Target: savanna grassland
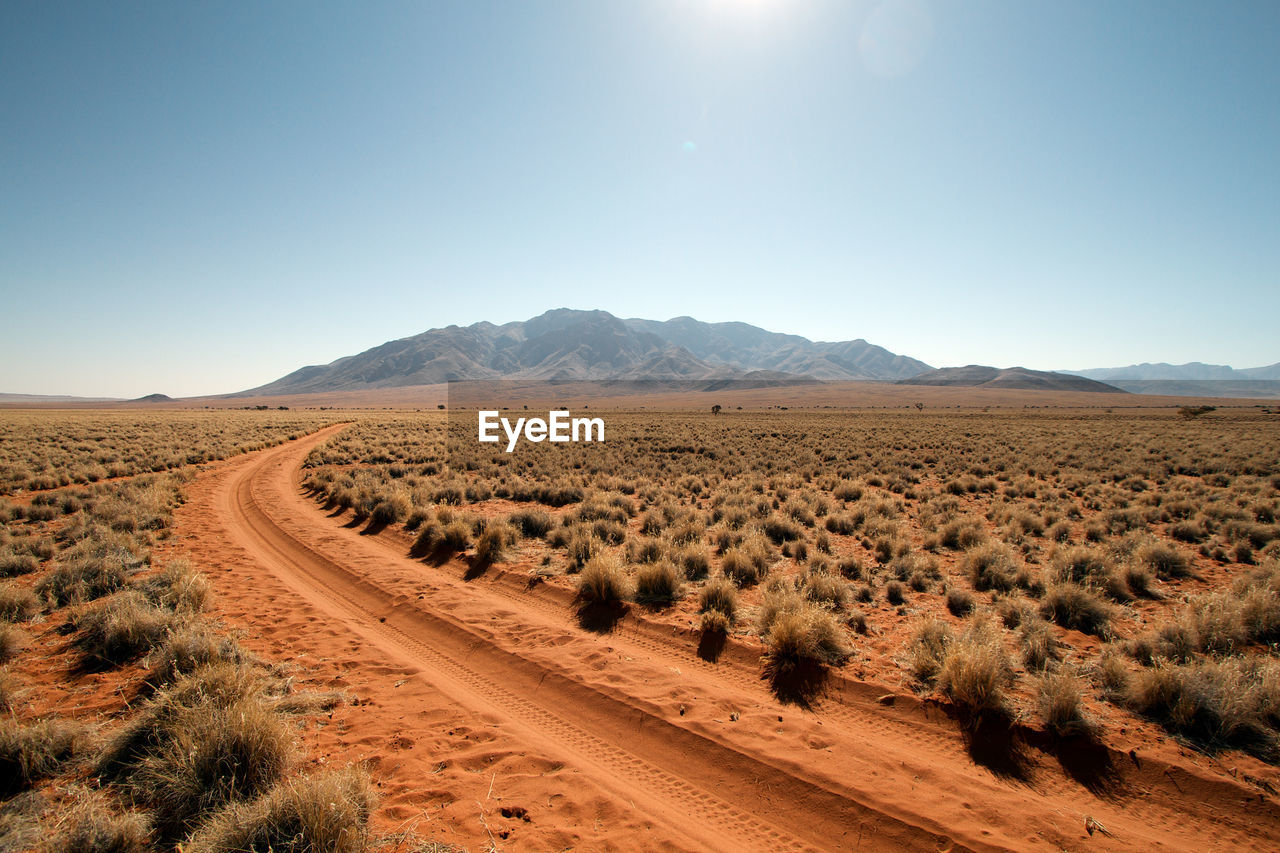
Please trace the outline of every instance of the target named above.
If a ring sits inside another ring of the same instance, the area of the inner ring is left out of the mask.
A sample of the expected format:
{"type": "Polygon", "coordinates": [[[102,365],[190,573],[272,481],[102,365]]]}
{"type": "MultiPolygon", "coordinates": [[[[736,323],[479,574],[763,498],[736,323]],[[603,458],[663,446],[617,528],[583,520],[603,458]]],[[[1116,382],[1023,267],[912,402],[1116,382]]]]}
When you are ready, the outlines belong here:
{"type": "Polygon", "coordinates": [[[604,443],[479,445],[474,412],[0,412],[0,700],[0,850],[126,851],[684,849],[1085,848],[1101,833],[1123,849],[1266,845],[1280,835],[1280,423],[1262,410],[1174,411],[590,411],[607,425],[604,443]]]}
{"type": "Polygon", "coordinates": [[[206,462],[275,445],[327,424],[324,416],[276,413],[0,412],[0,480],[9,497],[0,498],[0,846],[2,850],[91,851],[364,850],[371,844],[367,824],[373,798],[366,773],[358,767],[316,768],[299,745],[299,734],[349,698],[338,692],[301,691],[294,683],[296,667],[257,656],[240,645],[235,629],[206,614],[213,595],[207,573],[187,559],[158,559],[155,552],[175,534],[174,514],[184,501],[184,491],[206,462]]]}
{"type": "Polygon", "coordinates": [[[762,667],[778,694],[803,702],[818,698],[827,671],[899,685],[948,704],[969,719],[1014,721],[1061,737],[1106,739],[1108,728],[1143,718],[1201,750],[1241,749],[1273,764],[1280,759],[1280,524],[1280,434],[1274,416],[1250,411],[1193,418],[1170,411],[1145,413],[745,413],[606,413],[606,444],[522,444],[512,453],[474,442],[474,414],[455,412],[452,439],[442,419],[422,416],[365,420],[310,453],[305,482],[328,503],[375,527],[402,525],[416,555],[438,560],[461,557],[474,573],[499,564],[572,591],[582,624],[607,625],[628,610],[692,628],[701,653],[714,655],[727,638],[759,649],[762,667]]]}

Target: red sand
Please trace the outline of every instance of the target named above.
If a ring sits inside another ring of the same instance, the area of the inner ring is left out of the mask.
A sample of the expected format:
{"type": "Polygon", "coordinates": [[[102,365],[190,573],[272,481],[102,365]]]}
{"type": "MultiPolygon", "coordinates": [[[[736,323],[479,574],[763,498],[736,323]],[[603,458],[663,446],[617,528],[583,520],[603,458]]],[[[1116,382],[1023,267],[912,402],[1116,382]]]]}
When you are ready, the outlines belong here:
{"type": "Polygon", "coordinates": [[[811,710],[779,702],[761,678],[756,649],[734,643],[714,665],[698,657],[696,639],[682,629],[628,614],[610,634],[580,628],[562,590],[545,584],[524,589],[517,570],[494,572],[467,582],[460,560],[437,567],[408,557],[402,536],[368,534],[317,507],[299,487],[299,466],[309,450],[343,427],[333,427],[301,440],[210,466],[187,490],[188,500],[177,512],[177,535],[159,547],[159,558],[186,555],[209,575],[217,594],[212,613],[242,631],[245,646],[300,666],[302,687],[345,690],[357,699],[305,734],[310,754],[325,763],[367,762],[383,795],[375,824],[477,849],[524,850],[1032,849],[1129,850],[1280,849],[1280,809],[1275,798],[1245,779],[1257,762],[1234,753],[1219,761],[1181,748],[1142,725],[1105,735],[1106,747],[1087,754],[1059,747],[1033,731],[1011,739],[966,731],[939,705],[892,693],[872,672],[857,682],[836,674],[811,710]],[[1088,819],[1111,833],[1087,834],[1088,819]]]}

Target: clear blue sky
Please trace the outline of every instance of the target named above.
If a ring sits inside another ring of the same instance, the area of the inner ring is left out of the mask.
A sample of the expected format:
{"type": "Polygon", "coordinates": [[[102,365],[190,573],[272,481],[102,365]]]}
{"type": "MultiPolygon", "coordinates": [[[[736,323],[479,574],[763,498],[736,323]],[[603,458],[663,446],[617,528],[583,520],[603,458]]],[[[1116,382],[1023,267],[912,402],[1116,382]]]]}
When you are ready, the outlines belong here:
{"type": "Polygon", "coordinates": [[[603,308],[620,316],[737,320],[826,341],[861,337],[939,366],[971,363],[1069,369],[1188,359],[1250,367],[1280,361],[1280,3],[1135,0],[874,3],[849,0],[605,0],[505,2],[6,2],[0,5],[0,391],[124,396],[231,392],[436,326],[525,319],[553,307],[603,308]]]}

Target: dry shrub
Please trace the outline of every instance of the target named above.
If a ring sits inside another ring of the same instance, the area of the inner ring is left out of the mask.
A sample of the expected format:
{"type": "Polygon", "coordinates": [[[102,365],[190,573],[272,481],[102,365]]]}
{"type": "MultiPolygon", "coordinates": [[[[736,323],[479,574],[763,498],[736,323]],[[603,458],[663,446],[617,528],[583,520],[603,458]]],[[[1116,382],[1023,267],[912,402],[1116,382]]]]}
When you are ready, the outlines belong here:
{"type": "Polygon", "coordinates": [[[1093,725],[1083,711],[1083,694],[1080,680],[1073,674],[1060,670],[1044,675],[1039,679],[1036,689],[1037,706],[1048,730],[1059,737],[1090,736],[1094,733],[1093,725]]]}
{"type": "Polygon", "coordinates": [[[906,587],[899,581],[894,580],[885,585],[885,598],[891,605],[898,606],[903,604],[905,600],[906,587]]]}
{"type": "Polygon", "coordinates": [[[1132,709],[1156,720],[1170,730],[1206,748],[1238,747],[1271,761],[1277,756],[1276,725],[1280,720],[1280,665],[1272,660],[1229,658],[1182,664],[1160,661],[1136,674],[1129,682],[1126,699],[1132,709]]]}
{"type": "Polygon", "coordinates": [[[103,793],[85,790],[74,794],[72,804],[59,822],[59,830],[41,853],[148,853],[153,850],[150,822],[146,816],[133,811],[119,812],[112,808],[103,793]]]}
{"type": "Polygon", "coordinates": [[[602,554],[592,558],[581,571],[578,582],[576,599],[581,603],[588,605],[604,605],[615,604],[625,601],[629,596],[628,582],[625,573],[612,555],[602,554]]]}
{"type": "Polygon", "coordinates": [[[1042,599],[1040,611],[1042,616],[1063,627],[1102,637],[1109,636],[1112,607],[1089,590],[1075,583],[1060,583],[1049,588],[1042,599]]]}
{"type": "Polygon", "coordinates": [[[833,665],[841,662],[850,654],[842,641],[840,627],[828,611],[808,604],[796,597],[797,605],[779,612],[770,620],[766,631],[762,626],[765,642],[764,660],[766,672],[774,678],[806,665],[833,665]]]}
{"type": "Polygon", "coordinates": [[[714,611],[721,613],[730,624],[733,620],[737,610],[737,589],[734,584],[722,577],[709,582],[703,588],[699,596],[699,610],[703,613],[714,611]]]}
{"type": "Polygon", "coordinates": [[[24,621],[36,613],[39,609],[39,600],[31,590],[15,583],[0,584],[0,621],[7,621],[11,622],[24,621]]]}
{"type": "Polygon", "coordinates": [[[997,629],[985,619],[974,621],[966,632],[947,646],[945,656],[937,676],[938,687],[955,705],[969,714],[1005,716],[1008,712],[1005,689],[1013,681],[1013,670],[997,629]]]}
{"type": "Polygon", "coordinates": [[[1017,584],[1018,565],[1012,551],[1005,545],[998,543],[989,543],[972,548],[966,552],[961,563],[961,568],[968,576],[976,591],[995,590],[1005,592],[1013,590],[1017,584]]]}
{"type": "Polygon", "coordinates": [[[135,659],[157,646],[176,622],[172,611],[154,605],[138,591],[128,590],[101,601],[75,619],[77,633],[73,643],[81,656],[81,665],[90,668],[119,665],[135,659]]]}
{"type": "Polygon", "coordinates": [[[951,628],[944,622],[938,619],[926,619],[917,624],[914,629],[908,647],[908,665],[914,677],[923,684],[932,684],[941,670],[949,647],[953,640],[951,628]]]}
{"type": "Polygon", "coordinates": [[[670,606],[681,594],[681,576],[672,563],[663,559],[656,562],[644,564],[637,569],[635,580],[636,589],[635,596],[637,601],[652,607],[670,606]]]}
{"type": "Polygon", "coordinates": [[[953,587],[947,591],[945,598],[945,604],[949,612],[958,617],[966,617],[974,610],[975,604],[974,596],[966,590],[957,587],[953,587]]]}
{"type": "Polygon", "coordinates": [[[57,719],[46,719],[28,723],[22,723],[11,717],[0,718],[0,796],[7,797],[30,788],[36,781],[53,773],[76,753],[83,739],[83,731],[79,726],[57,719]]]}
{"type": "Polygon", "coordinates": [[[270,851],[280,853],[360,853],[368,848],[368,823],[374,801],[374,795],[368,780],[361,771],[349,770],[295,778],[281,784],[251,802],[233,805],[212,816],[183,849],[188,853],[223,853],[227,851],[270,851]]]}
{"type": "Polygon", "coordinates": [[[257,697],[237,698],[225,705],[210,703],[179,709],[168,729],[166,739],[144,754],[125,782],[135,799],[149,806],[155,816],[157,827],[166,838],[185,836],[204,816],[228,803],[257,796],[271,788],[281,778],[292,755],[292,733],[279,716],[267,708],[257,697]]]}
{"type": "Polygon", "coordinates": [[[160,647],[151,657],[152,666],[147,678],[149,684],[156,686],[172,683],[185,674],[193,672],[199,668],[220,663],[235,665],[245,662],[246,657],[243,651],[233,639],[219,635],[205,624],[197,623],[171,631],[160,647]]]}
{"type": "Polygon", "coordinates": [[[172,561],[163,569],[147,577],[136,584],[136,588],[155,604],[174,610],[195,613],[203,610],[209,596],[209,583],[205,576],[192,568],[187,560],[180,559],[172,561]]]}

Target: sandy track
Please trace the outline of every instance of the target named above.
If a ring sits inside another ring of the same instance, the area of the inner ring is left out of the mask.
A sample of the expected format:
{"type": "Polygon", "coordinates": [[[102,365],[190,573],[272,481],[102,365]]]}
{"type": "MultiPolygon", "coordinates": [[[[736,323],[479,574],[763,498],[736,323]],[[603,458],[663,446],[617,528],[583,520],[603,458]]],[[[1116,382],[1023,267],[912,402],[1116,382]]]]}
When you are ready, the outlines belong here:
{"type": "MultiPolygon", "coordinates": [[[[240,561],[235,587],[218,591],[244,604],[239,613],[255,622],[279,617],[296,646],[316,653],[358,647],[358,655],[342,663],[342,684],[367,685],[394,669],[425,683],[410,702],[382,691],[352,717],[360,727],[413,741],[432,718],[481,722],[489,737],[524,766],[568,769],[555,778],[527,772],[522,787],[527,802],[545,797],[546,807],[532,809],[531,821],[505,844],[513,849],[572,847],[721,849],[1014,849],[1234,849],[1280,845],[1276,804],[1217,772],[1149,760],[1130,768],[1104,755],[1105,774],[1064,773],[1059,757],[1027,748],[976,761],[954,723],[938,710],[904,697],[892,708],[875,703],[879,688],[843,683],[832,688],[814,713],[778,704],[748,657],[730,654],[717,665],[698,659],[690,642],[630,618],[606,637],[581,630],[557,590],[522,590],[502,575],[465,582],[457,564],[434,567],[409,558],[393,537],[365,535],[328,517],[298,488],[298,467],[308,451],[338,428],[214,468],[204,489],[193,489],[191,514],[200,520],[194,547],[240,561]],[[1084,815],[1095,817],[1114,833],[1112,840],[1084,834],[1084,815]]],[[[421,760],[379,763],[392,780],[393,802],[414,804],[441,796],[434,781],[421,778],[421,760]]],[[[480,821],[472,836],[494,841],[480,801],[480,821]]]]}

